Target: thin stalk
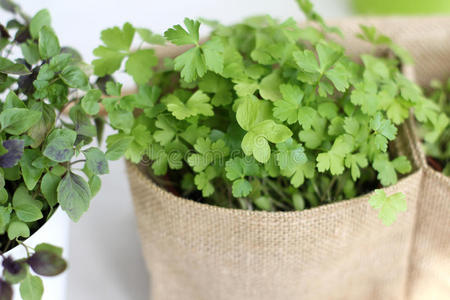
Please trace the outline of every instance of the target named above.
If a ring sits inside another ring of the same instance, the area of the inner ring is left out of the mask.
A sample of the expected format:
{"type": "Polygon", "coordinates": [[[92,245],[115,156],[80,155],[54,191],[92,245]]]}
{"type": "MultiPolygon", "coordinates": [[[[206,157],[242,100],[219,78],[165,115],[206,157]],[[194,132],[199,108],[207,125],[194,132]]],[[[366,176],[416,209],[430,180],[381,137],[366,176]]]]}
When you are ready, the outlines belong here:
{"type": "Polygon", "coordinates": [[[76,160],[72,162],[70,162],[69,166],[71,166],[78,163],[84,162],[87,160],[83,159],[79,159],[81,160],[76,160]]]}
{"type": "Polygon", "coordinates": [[[263,178],[263,184],[267,183],[273,191],[277,194],[282,198],[284,199],[288,199],[287,195],[275,184],[270,180],[265,180],[267,179],[263,178]]]}
{"type": "Polygon", "coordinates": [[[331,198],[330,193],[337,179],[337,176],[334,176],[331,181],[327,189],[326,194],[325,192],[322,198],[321,197],[321,202],[326,201],[326,196],[328,196],[328,200],[332,199],[331,198]]]}
{"type": "Polygon", "coordinates": [[[25,248],[27,255],[27,257],[30,257],[29,249],[30,248],[21,241],[17,239],[16,240],[17,242],[25,248]]]}
{"type": "Polygon", "coordinates": [[[322,197],[318,187],[317,186],[315,180],[311,180],[311,183],[313,187],[315,192],[319,199],[322,199],[322,197]]]}

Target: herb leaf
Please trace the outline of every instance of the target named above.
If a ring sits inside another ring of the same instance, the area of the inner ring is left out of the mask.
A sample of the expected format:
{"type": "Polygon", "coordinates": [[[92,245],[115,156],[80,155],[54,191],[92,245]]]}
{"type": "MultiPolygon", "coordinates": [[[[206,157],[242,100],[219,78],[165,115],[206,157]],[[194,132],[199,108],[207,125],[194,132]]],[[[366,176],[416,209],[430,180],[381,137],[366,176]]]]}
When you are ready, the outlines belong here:
{"type": "Polygon", "coordinates": [[[59,54],[60,50],[59,40],[51,28],[47,26],[45,26],[40,29],[39,34],[39,51],[41,58],[46,59],[48,59],[59,54]]]}
{"type": "Polygon", "coordinates": [[[392,224],[396,220],[398,212],[405,212],[407,207],[406,203],[405,196],[403,193],[397,193],[387,196],[384,190],[376,190],[374,195],[370,197],[369,203],[374,209],[379,210],[379,216],[383,223],[388,226],[392,224]]]}
{"type": "Polygon", "coordinates": [[[38,122],[42,115],[41,112],[35,111],[30,110],[25,108],[10,108],[3,110],[0,114],[0,123],[2,130],[12,135],[19,135],[23,133],[36,123],[38,122]]]}
{"type": "Polygon", "coordinates": [[[28,273],[24,280],[21,282],[20,287],[20,291],[21,297],[25,300],[40,300],[42,297],[44,290],[43,284],[41,279],[37,276],[34,276],[29,273],[28,273]]]}
{"type": "Polygon", "coordinates": [[[90,198],[91,200],[91,194],[89,186],[86,182],[82,177],[71,172],[67,172],[67,173],[63,178],[58,185],[57,192],[57,196],[58,202],[62,208],[74,222],[78,221],[83,213],[89,208],[90,198]]]}

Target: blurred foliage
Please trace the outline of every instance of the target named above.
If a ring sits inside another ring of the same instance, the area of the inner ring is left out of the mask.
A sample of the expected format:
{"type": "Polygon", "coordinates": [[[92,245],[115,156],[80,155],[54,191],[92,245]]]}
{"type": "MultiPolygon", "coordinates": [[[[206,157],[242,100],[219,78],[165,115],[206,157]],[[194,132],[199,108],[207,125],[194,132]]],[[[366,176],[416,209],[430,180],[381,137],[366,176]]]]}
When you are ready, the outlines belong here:
{"type": "Polygon", "coordinates": [[[353,0],[354,9],[359,13],[366,14],[390,15],[401,14],[450,14],[450,0],[430,0],[426,1],[422,0],[353,0]]]}

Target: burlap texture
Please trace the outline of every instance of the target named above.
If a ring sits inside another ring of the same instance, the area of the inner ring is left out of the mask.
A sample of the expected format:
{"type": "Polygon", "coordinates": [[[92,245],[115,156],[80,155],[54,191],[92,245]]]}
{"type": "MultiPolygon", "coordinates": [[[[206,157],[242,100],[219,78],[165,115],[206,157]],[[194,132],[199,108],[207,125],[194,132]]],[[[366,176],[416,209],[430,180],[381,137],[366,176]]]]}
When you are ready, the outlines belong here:
{"type": "MultiPolygon", "coordinates": [[[[427,163],[421,147],[419,149],[419,164],[423,171],[423,175],[417,208],[415,225],[409,263],[407,299],[415,300],[428,299],[450,299],[450,178],[432,169],[427,163]]],[[[448,53],[448,59],[441,61],[440,73],[450,72],[450,53],[448,53]]],[[[436,58],[427,56],[422,63],[426,64],[427,60],[432,61],[436,58]]],[[[415,78],[420,77],[421,73],[412,73],[415,78]]],[[[446,38],[450,39],[450,35],[446,38]]]]}
{"type": "MultiPolygon", "coordinates": [[[[424,154],[419,153],[419,164],[423,171],[423,177],[417,206],[416,219],[410,256],[406,299],[414,300],[429,299],[450,299],[450,178],[434,170],[427,165],[424,154]]],[[[450,17],[416,19],[415,22],[411,21],[411,26],[405,29],[395,29],[402,33],[398,35],[397,40],[414,55],[416,62],[413,70],[408,69],[408,74],[422,86],[428,86],[432,79],[438,79],[445,82],[450,76],[450,17]]]]}
{"type": "Polygon", "coordinates": [[[417,213],[411,253],[410,258],[410,267],[408,283],[408,299],[414,300],[431,299],[450,299],[450,179],[442,174],[435,171],[428,167],[425,167],[420,197],[417,208],[417,213]]]}
{"type": "MultiPolygon", "coordinates": [[[[300,212],[255,212],[215,207],[177,197],[156,186],[139,166],[127,163],[127,170],[135,207],[144,255],[151,274],[150,294],[152,300],[239,300],[356,299],[448,299],[449,254],[448,249],[449,227],[449,189],[442,186],[434,189],[438,175],[427,168],[413,131],[412,121],[400,128],[395,147],[398,153],[407,155],[413,163],[414,171],[395,185],[386,189],[386,193],[403,192],[407,198],[408,208],[390,228],[382,225],[375,212],[368,204],[368,195],[300,212]],[[446,298],[429,298],[430,293],[446,298]],[[430,205],[436,198],[440,200],[430,205]],[[427,188],[434,190],[426,193],[427,188]]],[[[354,19],[339,23],[347,37],[345,43],[353,54],[368,50],[368,45],[349,36],[358,30],[358,23],[373,24],[387,34],[396,36],[396,32],[409,32],[405,27],[416,24],[408,19],[397,21],[389,19],[384,23],[377,19],[354,19]]],[[[176,54],[180,49],[159,49],[159,53],[169,56],[176,54]]],[[[440,73],[433,70],[427,72],[433,76],[440,73]]]]}
{"type": "MultiPolygon", "coordinates": [[[[386,189],[388,194],[400,191],[407,195],[408,211],[400,215],[397,222],[389,228],[382,225],[375,212],[368,204],[369,195],[300,212],[253,212],[215,207],[176,197],[153,184],[136,165],[128,164],[128,173],[135,206],[144,254],[151,274],[151,300],[229,300],[346,299],[404,299],[409,259],[417,202],[422,174],[420,170],[401,180],[396,185],[386,189]]],[[[413,158],[412,152],[409,144],[403,151],[413,158]]]]}

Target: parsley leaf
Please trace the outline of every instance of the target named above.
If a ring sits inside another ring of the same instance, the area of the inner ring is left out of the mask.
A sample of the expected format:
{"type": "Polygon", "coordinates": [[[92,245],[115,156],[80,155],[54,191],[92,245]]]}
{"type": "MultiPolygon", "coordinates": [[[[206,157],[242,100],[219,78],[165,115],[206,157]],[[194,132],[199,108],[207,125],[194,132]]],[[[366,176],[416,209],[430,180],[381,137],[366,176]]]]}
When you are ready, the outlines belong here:
{"type": "Polygon", "coordinates": [[[121,50],[128,51],[130,47],[135,33],[135,29],[133,27],[130,23],[125,23],[121,30],[119,27],[115,27],[102,31],[101,35],[101,39],[104,43],[109,49],[117,50],[121,50]]]}
{"type": "Polygon", "coordinates": [[[257,163],[253,160],[244,158],[237,157],[226,161],[225,167],[226,177],[233,182],[232,188],[232,192],[234,197],[244,197],[249,195],[252,190],[252,187],[250,183],[245,177],[248,176],[254,176],[258,174],[259,170],[257,163]]]}
{"type": "Polygon", "coordinates": [[[143,50],[138,50],[130,54],[125,66],[127,73],[133,76],[134,81],[139,84],[143,84],[149,81],[153,74],[152,67],[157,66],[158,60],[154,53],[154,49],[141,49],[143,50]]]}
{"type": "Polygon", "coordinates": [[[166,104],[167,108],[177,119],[181,120],[185,119],[189,117],[200,115],[209,116],[213,115],[212,105],[210,103],[210,98],[206,94],[201,91],[197,91],[184,103],[176,96],[172,94],[161,101],[166,104]]]}
{"type": "Polygon", "coordinates": [[[179,25],[176,25],[168,30],[164,33],[165,37],[171,42],[177,45],[185,45],[194,44],[195,47],[176,57],[174,63],[175,70],[181,71],[182,78],[187,82],[191,82],[204,76],[207,70],[210,70],[220,74],[223,70],[224,60],[224,47],[219,38],[213,38],[201,45],[199,43],[199,31],[200,23],[201,22],[186,18],[184,21],[187,31],[179,25]]]}
{"type": "Polygon", "coordinates": [[[379,217],[386,226],[388,226],[395,222],[398,213],[406,211],[407,207],[405,196],[403,193],[397,193],[387,196],[384,190],[378,189],[370,198],[369,203],[374,209],[379,210],[379,217]]]}
{"type": "Polygon", "coordinates": [[[397,183],[397,171],[402,174],[405,174],[411,171],[411,165],[405,156],[398,157],[391,162],[387,154],[380,154],[375,157],[373,163],[373,167],[378,173],[378,178],[383,186],[388,186],[397,183]]]}
{"type": "Polygon", "coordinates": [[[216,171],[215,170],[212,166],[209,166],[206,170],[198,174],[194,177],[194,180],[195,184],[200,191],[202,191],[202,195],[205,197],[211,196],[215,191],[215,189],[212,183],[211,182],[217,175],[216,171]]]}
{"type": "Polygon", "coordinates": [[[274,102],[273,115],[281,121],[287,121],[288,124],[292,124],[298,121],[299,117],[299,108],[301,104],[304,94],[302,90],[297,86],[285,84],[284,85],[280,85],[280,89],[283,99],[274,102]]]}
{"type": "Polygon", "coordinates": [[[199,31],[200,23],[199,21],[195,21],[191,19],[185,18],[184,23],[187,29],[187,31],[179,25],[176,25],[166,31],[164,35],[169,41],[176,45],[198,44],[199,40],[199,31]]]}
{"type": "Polygon", "coordinates": [[[345,168],[344,164],[344,160],[346,155],[351,153],[353,149],[353,139],[348,135],[340,135],[335,141],[332,147],[328,152],[324,153],[320,153],[317,157],[317,167],[320,172],[324,172],[329,169],[332,175],[338,175],[343,173],[345,168]]]}
{"type": "Polygon", "coordinates": [[[229,152],[229,148],[226,146],[224,141],[220,139],[213,143],[211,141],[209,138],[199,138],[194,146],[194,148],[198,153],[190,155],[187,160],[188,164],[192,167],[195,172],[200,172],[204,170],[210,164],[215,161],[221,161],[227,156],[229,152]]]}
{"type": "Polygon", "coordinates": [[[246,155],[253,155],[256,160],[263,163],[267,162],[270,157],[271,150],[268,142],[277,143],[281,143],[290,137],[293,133],[286,126],[278,124],[274,121],[266,118],[271,115],[271,107],[270,103],[263,102],[252,97],[248,97],[239,106],[236,113],[236,117],[239,124],[247,132],[242,141],[242,149],[246,155]]]}

